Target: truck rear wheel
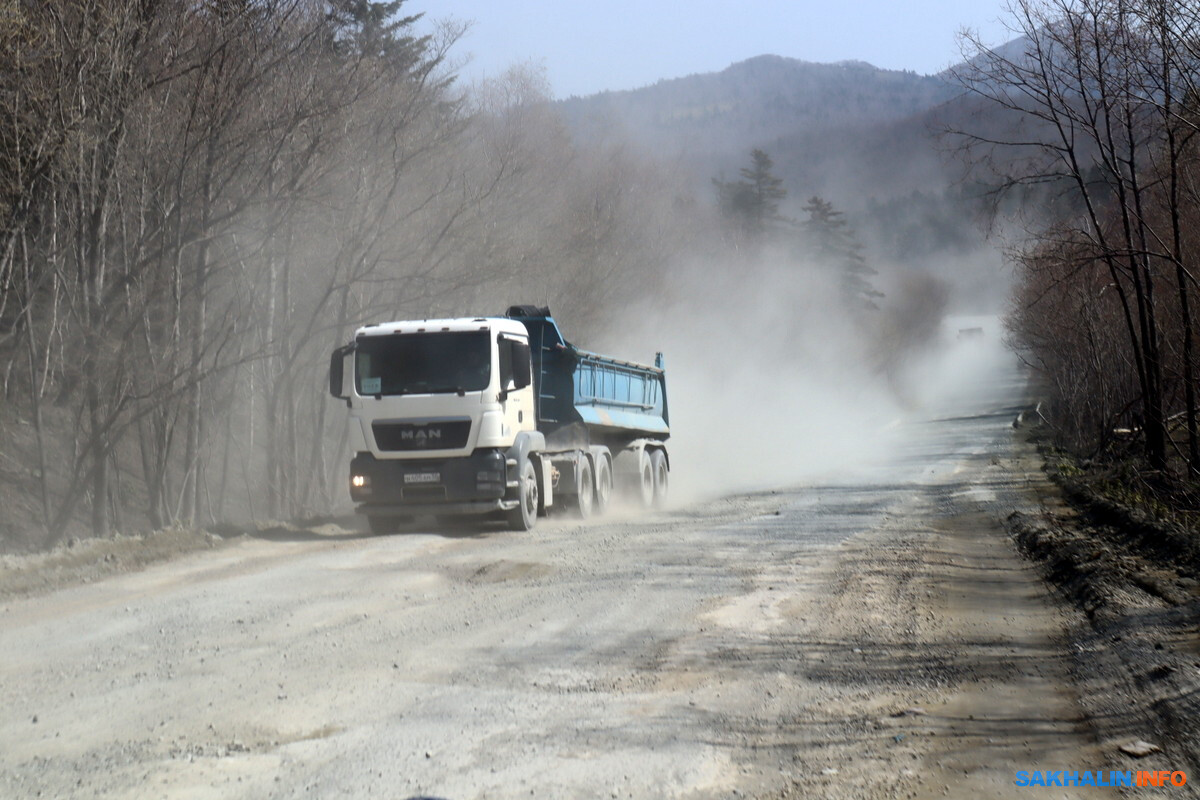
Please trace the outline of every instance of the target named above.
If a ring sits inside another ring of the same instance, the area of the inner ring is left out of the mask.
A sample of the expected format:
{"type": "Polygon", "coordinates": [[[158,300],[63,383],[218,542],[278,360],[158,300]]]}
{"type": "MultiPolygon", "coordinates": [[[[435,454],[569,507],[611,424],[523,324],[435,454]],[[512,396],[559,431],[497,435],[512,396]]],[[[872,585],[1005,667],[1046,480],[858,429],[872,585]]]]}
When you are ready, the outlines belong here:
{"type": "Polygon", "coordinates": [[[592,469],[588,458],[583,457],[578,460],[577,475],[577,493],[575,503],[575,510],[580,519],[586,519],[592,516],[594,512],[594,489],[592,469]]]}
{"type": "Polygon", "coordinates": [[[598,458],[596,466],[596,489],[594,509],[596,515],[601,515],[607,512],[611,499],[613,487],[613,474],[611,464],[607,456],[603,455],[598,458]]]}
{"type": "Polygon", "coordinates": [[[651,453],[650,461],[653,477],[653,506],[660,508],[664,506],[667,499],[669,483],[669,472],[668,463],[664,452],[660,450],[655,450],[651,453]]]}
{"type": "Polygon", "coordinates": [[[636,486],[637,498],[642,508],[649,508],[653,505],[655,494],[654,471],[648,454],[643,451],[641,455],[638,479],[636,486]]]}
{"type": "Polygon", "coordinates": [[[517,495],[518,505],[507,512],[506,517],[509,529],[517,531],[526,531],[532,529],[537,519],[539,503],[539,494],[536,475],[532,462],[526,458],[522,460],[518,477],[517,495]]]}

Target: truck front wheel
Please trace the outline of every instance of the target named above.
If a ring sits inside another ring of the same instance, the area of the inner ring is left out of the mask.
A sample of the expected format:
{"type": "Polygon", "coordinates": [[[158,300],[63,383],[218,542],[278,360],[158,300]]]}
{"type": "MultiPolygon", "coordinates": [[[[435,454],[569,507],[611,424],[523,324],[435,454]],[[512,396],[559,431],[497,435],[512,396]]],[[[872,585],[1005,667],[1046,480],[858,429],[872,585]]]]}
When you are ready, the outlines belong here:
{"type": "Polygon", "coordinates": [[[522,461],[518,478],[517,496],[518,506],[507,512],[507,521],[509,529],[517,531],[526,531],[533,528],[538,513],[539,497],[536,474],[532,462],[526,457],[522,461]]]}

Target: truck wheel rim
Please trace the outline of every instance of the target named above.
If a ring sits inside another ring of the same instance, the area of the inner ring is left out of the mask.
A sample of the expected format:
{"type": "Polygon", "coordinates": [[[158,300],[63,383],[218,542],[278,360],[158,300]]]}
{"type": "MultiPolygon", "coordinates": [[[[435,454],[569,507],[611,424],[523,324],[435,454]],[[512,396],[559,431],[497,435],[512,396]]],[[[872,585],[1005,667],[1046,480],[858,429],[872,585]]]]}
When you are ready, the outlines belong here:
{"type": "Polygon", "coordinates": [[[536,482],[532,474],[526,476],[524,496],[525,511],[530,517],[536,514],[538,502],[538,492],[536,482]]]}

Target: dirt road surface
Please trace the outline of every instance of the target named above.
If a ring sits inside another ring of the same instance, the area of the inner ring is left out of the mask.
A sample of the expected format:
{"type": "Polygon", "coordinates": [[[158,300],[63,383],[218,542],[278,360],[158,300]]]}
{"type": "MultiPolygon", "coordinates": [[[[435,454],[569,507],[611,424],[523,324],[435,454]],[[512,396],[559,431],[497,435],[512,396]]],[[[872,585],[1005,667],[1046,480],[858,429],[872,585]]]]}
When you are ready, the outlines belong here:
{"type": "MultiPolygon", "coordinates": [[[[653,515],[582,523],[553,518],[525,535],[496,529],[374,537],[339,525],[269,534],[93,583],[0,602],[0,797],[207,798],[828,798],[1030,797],[1014,783],[1015,770],[1137,769],[1089,732],[1072,679],[1068,629],[1075,619],[1017,554],[999,519],[1036,501],[1036,460],[1014,443],[1011,423],[1022,402],[1023,378],[1014,366],[964,378],[934,406],[881,432],[880,457],[832,480],[699,503],[653,515]]],[[[1077,797],[1073,789],[1042,789],[1037,797],[1077,797]]],[[[1088,798],[1117,796],[1112,789],[1086,789],[1088,798]]]]}

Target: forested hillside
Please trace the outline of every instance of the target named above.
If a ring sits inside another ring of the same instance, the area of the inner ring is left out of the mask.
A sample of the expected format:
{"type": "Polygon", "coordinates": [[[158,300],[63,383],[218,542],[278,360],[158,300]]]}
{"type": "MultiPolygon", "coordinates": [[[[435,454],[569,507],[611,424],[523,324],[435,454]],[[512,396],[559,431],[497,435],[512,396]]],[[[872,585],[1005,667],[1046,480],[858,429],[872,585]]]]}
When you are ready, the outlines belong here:
{"type": "Polygon", "coordinates": [[[673,177],[614,148],[575,146],[548,106],[540,76],[516,71],[469,93],[457,86],[445,60],[462,31],[450,26],[420,37],[398,2],[87,0],[7,3],[0,17],[0,392],[0,532],[11,546],[52,544],[71,531],[107,532],[234,518],[277,518],[317,513],[344,499],[344,420],[323,390],[329,352],[364,320],[501,310],[511,301],[547,302],[584,332],[601,310],[651,290],[693,226],[703,227],[701,206],[681,214],[673,177]]]}

